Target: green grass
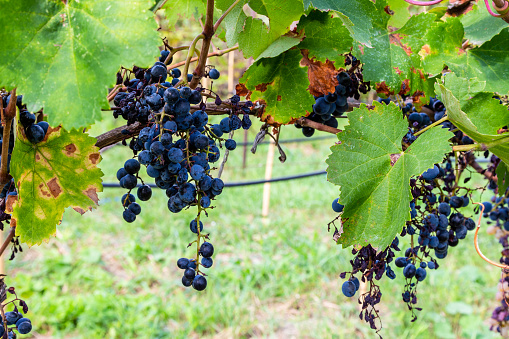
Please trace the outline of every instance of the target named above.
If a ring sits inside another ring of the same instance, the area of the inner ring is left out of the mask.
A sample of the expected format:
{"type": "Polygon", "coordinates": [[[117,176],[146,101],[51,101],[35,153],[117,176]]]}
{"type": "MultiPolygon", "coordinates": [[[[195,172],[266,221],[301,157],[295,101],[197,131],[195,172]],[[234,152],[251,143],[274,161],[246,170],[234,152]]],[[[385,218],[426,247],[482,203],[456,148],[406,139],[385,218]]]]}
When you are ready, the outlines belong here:
{"type": "MultiPolygon", "coordinates": [[[[192,255],[194,249],[185,247],[194,238],[188,228],[195,211],[184,211],[176,215],[167,211],[165,193],[157,191],[149,203],[142,203],[142,213],[134,223],[126,224],[121,217],[120,197],[124,192],[120,189],[104,189],[98,209],[81,217],[71,209],[67,211],[55,237],[47,244],[27,250],[6,265],[9,285],[15,286],[21,297],[26,298],[37,338],[371,338],[377,337],[367,324],[359,320],[356,298],[344,298],[338,273],[348,270],[351,251],[335,246],[326,224],[335,217],[330,206],[339,189],[327,182],[325,176],[271,184],[270,214],[266,219],[261,216],[263,185],[225,189],[215,202],[215,207],[203,221],[215,247],[214,266],[208,270],[208,288],[202,293],[182,287],[180,281],[182,273],[175,264],[179,257],[192,255]]],[[[415,323],[400,298],[404,283],[400,269],[395,269],[398,278],[393,282],[385,277],[380,281],[383,295],[380,307],[384,338],[496,338],[484,323],[497,303],[494,298],[499,271],[483,262],[476,254],[473,245],[473,233],[467,239],[451,250],[439,269],[428,273],[428,277],[419,287],[419,306],[424,308],[415,323]]],[[[273,177],[283,176],[325,169],[325,160],[334,139],[305,143],[284,145],[289,160],[284,164],[274,163],[273,177]]],[[[242,168],[242,147],[231,153],[223,178],[228,182],[264,178],[267,146],[261,145],[256,155],[248,154],[246,170],[242,168]]],[[[130,155],[128,148],[117,147],[104,153],[101,167],[105,174],[105,182],[114,182],[116,171],[130,155]]],[[[490,258],[497,260],[500,249],[494,237],[482,233],[480,244],[490,258]]],[[[283,129],[281,139],[300,137],[301,133],[291,126],[283,129]]],[[[92,130],[93,136],[113,126],[110,122],[92,130]]],[[[252,141],[260,124],[255,124],[248,138],[252,141]]],[[[242,133],[238,133],[237,141],[242,141],[242,133]]]]}

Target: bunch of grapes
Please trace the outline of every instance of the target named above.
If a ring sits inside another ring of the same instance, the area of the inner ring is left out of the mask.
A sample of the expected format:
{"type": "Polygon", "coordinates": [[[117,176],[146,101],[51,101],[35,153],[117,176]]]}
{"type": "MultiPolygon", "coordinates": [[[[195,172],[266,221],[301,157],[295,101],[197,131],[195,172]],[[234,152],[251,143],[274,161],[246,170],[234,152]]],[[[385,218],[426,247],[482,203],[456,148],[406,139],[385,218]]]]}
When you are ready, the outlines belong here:
{"type": "Polygon", "coordinates": [[[14,310],[9,312],[1,312],[5,315],[0,318],[0,337],[4,338],[15,339],[16,337],[15,329],[19,334],[29,334],[32,330],[32,324],[30,319],[23,316],[23,313],[28,313],[28,306],[25,301],[19,298],[18,297],[14,288],[15,287],[9,287],[8,290],[2,277],[0,280],[0,288],[5,294],[5,290],[6,291],[14,295],[14,299],[5,303],[1,307],[3,308],[10,304],[14,305],[14,310]],[[22,309],[21,313],[18,309],[18,306],[22,309]]]}
{"type": "MultiPolygon", "coordinates": [[[[118,170],[117,175],[120,185],[129,190],[122,198],[124,220],[132,223],[141,212],[141,208],[131,191],[137,187],[136,196],[141,201],[148,201],[152,195],[152,188],[144,182],[139,175],[142,165],[146,167],[146,174],[154,180],[156,186],[165,191],[168,198],[167,208],[174,214],[191,207],[197,207],[197,217],[190,222],[190,230],[197,236],[193,243],[197,245],[196,257],[178,259],[177,266],[185,271],[181,283],[187,287],[192,285],[197,291],[205,290],[207,283],[205,274],[199,267],[208,268],[212,266],[213,245],[209,242],[209,235],[203,232],[203,224],[200,218],[211,206],[213,199],[222,193],[224,182],[218,178],[213,178],[211,165],[220,159],[220,146],[233,151],[236,147],[236,141],[222,136],[242,128],[247,129],[252,125],[248,114],[253,103],[240,104],[240,97],[235,95],[227,101],[232,113],[218,124],[209,124],[202,97],[202,90],[193,90],[185,86],[174,87],[179,81],[166,82],[166,67],[157,61],[153,67],[141,73],[137,69],[135,85],[127,87],[127,91],[118,93],[114,99],[116,107],[114,117],[120,116],[132,123],[136,121],[145,125],[137,137],[133,137],[129,145],[136,157],[126,161],[123,167],[118,170]],[[191,113],[191,104],[199,104],[201,108],[191,113]],[[238,114],[243,114],[242,120],[238,114]]],[[[213,79],[219,77],[219,72],[213,68],[207,74],[213,79]]],[[[181,75],[179,69],[172,69],[172,75],[176,77],[181,75]]]]}
{"type": "MultiPolygon", "coordinates": [[[[375,305],[380,302],[381,293],[375,282],[385,276],[394,280],[400,271],[405,280],[401,297],[412,313],[413,321],[417,318],[415,311],[422,310],[417,307],[417,288],[420,282],[424,281],[430,271],[439,268],[438,260],[446,258],[451,248],[457,246],[460,241],[466,238],[467,234],[475,229],[476,225],[471,216],[465,216],[461,210],[470,204],[470,197],[474,189],[460,186],[457,176],[467,165],[467,155],[460,155],[454,167],[452,161],[454,154],[449,153],[443,163],[435,165],[417,177],[410,180],[412,200],[409,207],[411,219],[402,230],[400,236],[409,238],[410,247],[404,248],[403,254],[397,255],[400,250],[400,240],[397,236],[390,246],[380,251],[376,251],[369,245],[352,251],[354,258],[350,261],[351,271],[341,273],[340,277],[345,280],[341,290],[346,297],[353,297],[359,289],[358,284],[359,280],[370,285],[369,291],[358,297],[362,308],[360,316],[374,328],[378,328],[374,322],[379,317],[375,305]]],[[[403,139],[403,148],[407,147],[419,137],[413,134],[432,123],[427,114],[414,112],[413,105],[407,104],[402,109],[409,122],[409,130],[403,139]]],[[[504,206],[505,199],[494,200],[496,208],[489,202],[484,203],[487,211],[492,211],[485,215],[497,223],[498,234],[502,234],[502,230],[506,225],[509,232],[509,208],[504,206]]],[[[442,102],[432,98],[430,105],[439,112],[445,111],[442,102]]],[[[332,204],[333,211],[340,214],[344,208],[337,197],[332,204]]],[[[498,308],[497,318],[502,311],[509,321],[509,311],[506,304],[505,309],[498,308]]],[[[443,122],[441,127],[451,130],[455,128],[450,122],[443,122]]],[[[453,139],[457,143],[462,143],[463,135],[456,134],[453,139]]],[[[504,249],[509,257],[509,248],[506,235],[504,249]]],[[[497,184],[492,180],[488,186],[494,190],[497,184]]],[[[509,259],[503,260],[509,264],[509,259]]],[[[471,178],[466,178],[465,183],[471,178]]]]}
{"type": "MultiPolygon", "coordinates": [[[[343,71],[336,76],[337,84],[333,93],[329,92],[328,94],[314,97],[315,103],[312,107],[313,111],[307,118],[311,120],[334,128],[338,128],[338,122],[336,118],[341,117],[348,109],[347,98],[354,97],[357,101],[360,97],[360,92],[365,94],[369,89],[369,83],[363,82],[362,71],[359,60],[348,54],[344,65],[351,65],[349,72],[343,71]]],[[[306,126],[302,126],[295,122],[295,127],[301,129],[304,136],[311,137],[314,133],[316,129],[306,126]]]]}

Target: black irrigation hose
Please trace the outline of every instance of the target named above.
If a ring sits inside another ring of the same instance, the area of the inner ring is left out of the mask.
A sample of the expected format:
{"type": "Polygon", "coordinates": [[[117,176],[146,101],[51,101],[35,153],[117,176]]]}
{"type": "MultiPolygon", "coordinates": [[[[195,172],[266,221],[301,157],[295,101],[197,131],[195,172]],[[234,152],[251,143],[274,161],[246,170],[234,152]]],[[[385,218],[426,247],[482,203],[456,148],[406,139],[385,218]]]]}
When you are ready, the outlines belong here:
{"type": "MultiPolygon", "coordinates": [[[[327,139],[333,139],[331,138],[337,139],[337,136],[331,135],[327,135],[325,136],[321,136],[310,138],[304,137],[306,138],[300,138],[281,140],[279,142],[280,144],[289,143],[293,143],[310,142],[327,139]]],[[[239,142],[235,144],[238,146],[251,146],[253,145],[253,141],[249,141],[247,142],[239,142]]],[[[258,144],[259,145],[270,144],[270,141],[264,141],[258,144]]],[[[120,142],[116,144],[114,145],[116,146],[123,146],[120,142]]],[[[108,151],[109,148],[104,149],[108,151]]]]}
{"type": "MultiPolygon", "coordinates": [[[[333,138],[337,139],[337,136],[333,135],[329,135],[327,136],[320,136],[312,138],[297,138],[293,139],[279,140],[279,144],[290,143],[310,142],[318,140],[329,139],[333,138]]],[[[239,142],[235,145],[240,146],[251,146],[253,143],[253,141],[249,142],[239,142]]],[[[267,144],[271,143],[268,141],[264,141],[260,143],[257,145],[267,144]]]]}
{"type": "MultiPolygon", "coordinates": [[[[271,179],[267,180],[259,180],[249,181],[237,182],[225,183],[225,187],[237,187],[255,185],[276,182],[292,180],[304,178],[326,174],[326,171],[318,171],[296,175],[276,178],[271,179]]],[[[120,183],[103,183],[103,188],[121,188],[120,183]]],[[[147,184],[151,187],[158,187],[154,184],[147,184]]]]}

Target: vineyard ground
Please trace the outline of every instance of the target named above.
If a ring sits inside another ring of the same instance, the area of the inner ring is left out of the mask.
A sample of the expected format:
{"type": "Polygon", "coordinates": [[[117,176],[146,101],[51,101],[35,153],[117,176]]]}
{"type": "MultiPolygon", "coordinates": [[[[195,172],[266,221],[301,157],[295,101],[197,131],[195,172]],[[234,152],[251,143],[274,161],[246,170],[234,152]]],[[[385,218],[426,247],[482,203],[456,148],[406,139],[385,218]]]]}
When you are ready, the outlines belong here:
{"type": "MultiPolygon", "coordinates": [[[[162,192],[157,192],[149,204],[142,204],[143,213],[132,225],[122,221],[119,199],[123,192],[119,189],[104,189],[99,210],[81,217],[72,211],[67,211],[57,236],[50,244],[22,253],[16,261],[6,263],[8,281],[30,302],[32,322],[36,324],[34,338],[349,338],[375,338],[375,334],[359,320],[356,300],[345,298],[340,291],[339,273],[349,267],[350,250],[341,250],[334,243],[326,225],[335,216],[329,206],[338,189],[321,177],[272,184],[270,217],[264,220],[261,215],[263,185],[226,189],[216,202],[219,207],[204,220],[206,230],[210,231],[217,252],[207,290],[201,293],[181,287],[181,272],[174,266],[178,257],[191,254],[191,249],[186,250],[186,240],[191,241],[188,225],[193,215],[190,211],[170,216],[162,192]]],[[[497,338],[483,323],[493,308],[499,270],[484,263],[473,251],[472,234],[468,234],[467,241],[452,249],[443,264],[448,267],[431,273],[422,285],[419,306],[424,308],[414,326],[400,298],[403,282],[393,285],[385,276],[382,282],[383,335],[387,338],[497,338]]],[[[322,170],[332,140],[317,142],[284,145],[289,161],[285,164],[274,163],[273,177],[322,170]]],[[[228,182],[263,178],[267,146],[260,146],[257,155],[248,154],[248,168],[242,171],[242,148],[231,153],[223,178],[228,182]]],[[[129,150],[116,147],[101,163],[106,182],[114,182],[116,170],[129,156],[129,150]]],[[[495,260],[498,256],[495,237],[483,234],[480,243],[486,254],[495,260]]],[[[299,130],[286,128],[281,138],[294,138],[302,136],[299,130]]],[[[93,129],[93,135],[115,126],[106,123],[93,129]]],[[[250,132],[251,141],[260,125],[255,125],[250,132]]],[[[403,279],[400,270],[395,269],[399,279],[403,279]]],[[[236,141],[243,141],[240,132],[236,141]]]]}

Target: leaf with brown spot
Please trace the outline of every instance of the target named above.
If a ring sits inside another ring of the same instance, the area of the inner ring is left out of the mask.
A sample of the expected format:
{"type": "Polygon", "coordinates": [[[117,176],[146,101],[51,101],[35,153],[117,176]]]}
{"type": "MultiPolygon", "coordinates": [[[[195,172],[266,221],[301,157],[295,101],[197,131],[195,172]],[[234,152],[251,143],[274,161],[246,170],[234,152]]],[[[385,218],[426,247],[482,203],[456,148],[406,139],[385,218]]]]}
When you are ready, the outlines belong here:
{"type": "Polygon", "coordinates": [[[250,92],[244,84],[239,84],[241,83],[237,84],[235,88],[236,90],[236,94],[243,97],[246,96],[247,96],[251,93],[250,92]]]}
{"type": "Polygon", "coordinates": [[[9,214],[12,214],[14,205],[18,200],[18,196],[16,195],[8,195],[6,201],[5,212],[9,214]]]}
{"type": "Polygon", "coordinates": [[[56,225],[60,223],[65,209],[69,206],[82,213],[97,206],[98,200],[97,192],[102,190],[101,180],[102,172],[97,166],[101,159],[98,149],[95,145],[96,140],[81,130],[68,130],[58,127],[49,129],[44,141],[37,144],[32,144],[26,139],[23,129],[19,129],[11,163],[11,173],[15,179],[18,192],[18,201],[13,203],[12,220],[17,224],[16,235],[20,237],[20,241],[26,243],[30,246],[47,241],[56,231],[56,225]]]}
{"type": "Polygon", "coordinates": [[[301,61],[301,65],[308,67],[308,78],[310,82],[308,89],[311,94],[315,96],[319,96],[328,94],[329,92],[334,93],[335,91],[335,86],[339,85],[336,76],[338,72],[335,68],[333,63],[327,59],[325,63],[319,61],[314,58],[309,59],[309,51],[303,50],[302,52],[303,58],[301,61]]]}
{"type": "Polygon", "coordinates": [[[309,85],[306,68],[301,67],[300,63],[302,56],[299,50],[294,49],[272,58],[267,58],[261,59],[251,65],[251,66],[244,74],[240,81],[249,91],[252,91],[251,98],[252,102],[265,102],[266,106],[260,118],[272,125],[278,125],[287,124],[294,119],[305,115],[307,111],[311,111],[314,100],[306,89],[309,85]]]}

